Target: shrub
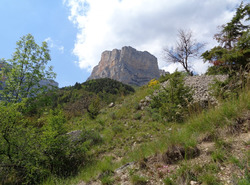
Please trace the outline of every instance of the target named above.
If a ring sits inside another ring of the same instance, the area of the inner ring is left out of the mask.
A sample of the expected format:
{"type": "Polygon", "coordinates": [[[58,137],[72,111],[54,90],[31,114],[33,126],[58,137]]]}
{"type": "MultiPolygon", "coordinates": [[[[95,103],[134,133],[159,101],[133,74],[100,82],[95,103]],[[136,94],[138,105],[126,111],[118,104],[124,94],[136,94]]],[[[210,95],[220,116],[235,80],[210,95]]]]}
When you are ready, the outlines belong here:
{"type": "Polygon", "coordinates": [[[101,108],[101,106],[100,102],[101,104],[100,99],[97,95],[97,99],[96,97],[91,103],[87,109],[88,113],[88,115],[91,117],[89,118],[95,119],[99,113],[101,108]]]}
{"type": "Polygon", "coordinates": [[[0,178],[1,183],[6,184],[19,184],[23,183],[30,184],[35,184],[41,181],[45,177],[49,174],[49,171],[41,166],[41,160],[42,154],[41,149],[39,145],[39,135],[36,129],[29,126],[24,121],[23,114],[19,111],[24,108],[24,104],[19,103],[17,104],[10,104],[4,105],[0,103],[0,118],[1,122],[0,127],[0,171],[1,171],[0,178]]]}
{"type": "Polygon", "coordinates": [[[191,89],[188,87],[184,86],[184,75],[180,72],[175,72],[173,73],[168,81],[168,83],[167,87],[163,87],[163,91],[159,92],[159,94],[153,97],[153,101],[151,103],[151,107],[154,108],[158,109],[162,117],[167,121],[182,122],[187,115],[188,113],[188,107],[191,103],[192,99],[191,89]]]}
{"type": "Polygon", "coordinates": [[[148,83],[148,87],[154,86],[160,83],[159,82],[159,81],[155,79],[153,79],[148,83]]]}

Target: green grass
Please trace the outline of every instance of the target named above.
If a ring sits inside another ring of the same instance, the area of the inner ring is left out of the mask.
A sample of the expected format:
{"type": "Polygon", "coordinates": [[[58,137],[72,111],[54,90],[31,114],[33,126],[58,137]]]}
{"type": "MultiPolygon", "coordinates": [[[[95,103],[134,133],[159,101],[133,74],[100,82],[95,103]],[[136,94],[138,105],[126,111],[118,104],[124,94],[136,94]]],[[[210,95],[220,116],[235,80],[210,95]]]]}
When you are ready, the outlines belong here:
{"type": "MultiPolygon", "coordinates": [[[[95,120],[91,120],[86,117],[81,118],[79,123],[75,123],[75,129],[83,127],[89,130],[90,129],[98,130],[104,141],[103,144],[93,147],[91,151],[97,160],[93,164],[88,164],[80,169],[80,171],[77,176],[66,179],[58,179],[52,177],[42,184],[44,185],[51,184],[76,184],[82,180],[87,182],[107,169],[111,171],[128,162],[137,161],[149,156],[159,153],[165,152],[169,146],[179,144],[185,147],[193,147],[197,145],[199,137],[205,134],[212,135],[216,138],[220,136],[219,129],[230,125],[231,121],[241,116],[243,112],[250,109],[250,91],[243,92],[238,99],[235,99],[222,103],[219,107],[210,109],[192,117],[184,123],[179,124],[175,123],[168,123],[161,121],[155,121],[150,114],[148,110],[137,110],[135,105],[148,94],[154,91],[146,86],[138,89],[134,95],[130,95],[123,100],[122,104],[116,106],[112,108],[107,108],[102,110],[95,120]],[[118,161],[114,158],[106,158],[103,156],[113,154],[122,158],[123,159],[118,161]]],[[[222,161],[226,160],[225,153],[228,144],[221,141],[218,141],[216,145],[218,147],[212,156],[214,161],[222,161]]],[[[213,173],[216,173],[217,168],[215,163],[213,163],[214,166],[207,167],[210,174],[206,175],[203,174],[201,180],[208,184],[213,182],[217,183],[217,179],[213,177],[213,173]]]]}

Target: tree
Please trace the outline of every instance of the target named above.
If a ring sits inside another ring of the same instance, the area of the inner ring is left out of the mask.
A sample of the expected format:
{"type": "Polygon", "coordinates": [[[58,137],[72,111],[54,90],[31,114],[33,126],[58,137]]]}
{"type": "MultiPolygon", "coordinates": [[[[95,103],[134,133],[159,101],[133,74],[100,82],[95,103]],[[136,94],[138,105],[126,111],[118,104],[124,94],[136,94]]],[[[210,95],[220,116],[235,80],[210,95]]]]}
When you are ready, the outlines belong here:
{"type": "Polygon", "coordinates": [[[159,92],[156,96],[153,97],[153,101],[151,103],[151,107],[154,109],[158,110],[161,116],[167,121],[172,122],[172,121],[177,122],[182,122],[187,117],[188,113],[188,107],[190,106],[193,99],[192,96],[192,92],[190,87],[185,86],[184,81],[184,73],[180,72],[175,71],[175,72],[169,75],[168,83],[167,83],[166,87],[163,87],[163,90],[159,92]]]}
{"type": "Polygon", "coordinates": [[[202,55],[204,61],[208,61],[214,65],[209,68],[208,72],[213,73],[231,73],[245,67],[250,61],[250,27],[247,21],[250,21],[250,5],[248,4],[244,6],[243,1],[236,10],[236,12],[231,21],[226,24],[221,26],[221,29],[219,33],[215,34],[214,38],[219,42],[219,46],[214,47],[209,51],[204,52],[202,55]]]}
{"type": "Polygon", "coordinates": [[[167,63],[180,63],[184,68],[186,72],[190,75],[192,75],[193,74],[190,63],[189,59],[192,58],[196,58],[198,57],[201,50],[205,45],[204,43],[200,43],[196,41],[193,37],[193,32],[189,30],[190,31],[188,31],[181,29],[178,32],[178,40],[175,47],[170,49],[168,48],[164,48],[163,50],[167,63]]]}
{"type": "Polygon", "coordinates": [[[39,81],[47,79],[51,79],[55,77],[55,73],[52,72],[52,67],[46,67],[47,63],[51,60],[47,43],[43,42],[41,46],[35,43],[34,37],[30,34],[29,34],[22,37],[17,43],[17,47],[11,59],[4,62],[4,66],[1,75],[3,80],[4,77],[4,82],[1,82],[4,89],[0,92],[2,97],[5,101],[12,102],[17,102],[24,98],[35,96],[44,91],[46,87],[44,86],[40,86],[39,81]]]}

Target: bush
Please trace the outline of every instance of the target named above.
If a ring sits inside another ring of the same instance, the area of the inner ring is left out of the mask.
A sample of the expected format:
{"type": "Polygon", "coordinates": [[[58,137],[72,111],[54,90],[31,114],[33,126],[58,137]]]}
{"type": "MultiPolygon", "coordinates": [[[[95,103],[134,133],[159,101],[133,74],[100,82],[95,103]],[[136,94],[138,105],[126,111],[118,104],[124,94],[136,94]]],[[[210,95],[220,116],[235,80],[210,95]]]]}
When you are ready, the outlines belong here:
{"type": "Polygon", "coordinates": [[[87,109],[89,117],[93,119],[95,119],[99,113],[101,108],[100,99],[97,95],[97,98],[93,100],[87,109]]]}
{"type": "Polygon", "coordinates": [[[184,75],[180,72],[176,72],[172,74],[171,75],[168,81],[167,87],[163,87],[163,90],[157,95],[153,97],[153,101],[151,103],[151,107],[157,109],[160,113],[163,118],[167,121],[182,122],[187,115],[188,113],[188,107],[191,103],[192,99],[191,89],[188,87],[184,86],[184,75]]]}
{"type": "Polygon", "coordinates": [[[31,127],[27,125],[20,110],[23,110],[24,104],[19,103],[17,104],[8,104],[6,105],[0,104],[1,111],[0,112],[0,118],[1,122],[0,127],[0,169],[1,173],[0,178],[1,183],[6,184],[19,184],[23,183],[30,184],[35,184],[41,181],[45,177],[49,174],[49,171],[41,166],[41,162],[42,154],[39,142],[39,135],[37,129],[31,127]]]}
{"type": "Polygon", "coordinates": [[[155,79],[153,79],[148,83],[148,87],[154,86],[160,83],[159,82],[159,81],[155,79]]]}

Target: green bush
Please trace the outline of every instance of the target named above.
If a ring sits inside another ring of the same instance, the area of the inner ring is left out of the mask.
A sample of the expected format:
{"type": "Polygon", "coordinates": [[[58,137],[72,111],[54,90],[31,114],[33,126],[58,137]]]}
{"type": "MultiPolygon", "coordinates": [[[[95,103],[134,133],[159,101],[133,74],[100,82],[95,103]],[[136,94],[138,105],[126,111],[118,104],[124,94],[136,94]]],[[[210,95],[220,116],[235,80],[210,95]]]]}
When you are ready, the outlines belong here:
{"type": "Polygon", "coordinates": [[[95,119],[99,113],[101,108],[101,106],[100,102],[101,104],[100,99],[97,95],[96,99],[93,100],[87,109],[89,117],[93,119],[95,119]]]}
{"type": "Polygon", "coordinates": [[[35,184],[41,181],[45,177],[49,174],[49,171],[41,166],[41,158],[43,157],[39,141],[40,141],[39,136],[38,130],[27,125],[21,112],[19,111],[24,108],[24,104],[19,103],[17,104],[9,104],[5,105],[0,103],[0,121],[1,119],[0,130],[0,182],[4,184],[19,184],[24,183],[31,184],[35,184]]]}
{"type": "Polygon", "coordinates": [[[192,98],[191,88],[185,86],[184,83],[184,74],[181,74],[183,73],[177,71],[172,74],[171,74],[166,87],[163,87],[163,91],[159,92],[159,94],[153,97],[153,101],[151,102],[151,106],[153,109],[157,109],[163,118],[167,121],[172,122],[172,121],[177,122],[182,122],[187,115],[188,115],[188,106],[191,104],[192,98]]]}

